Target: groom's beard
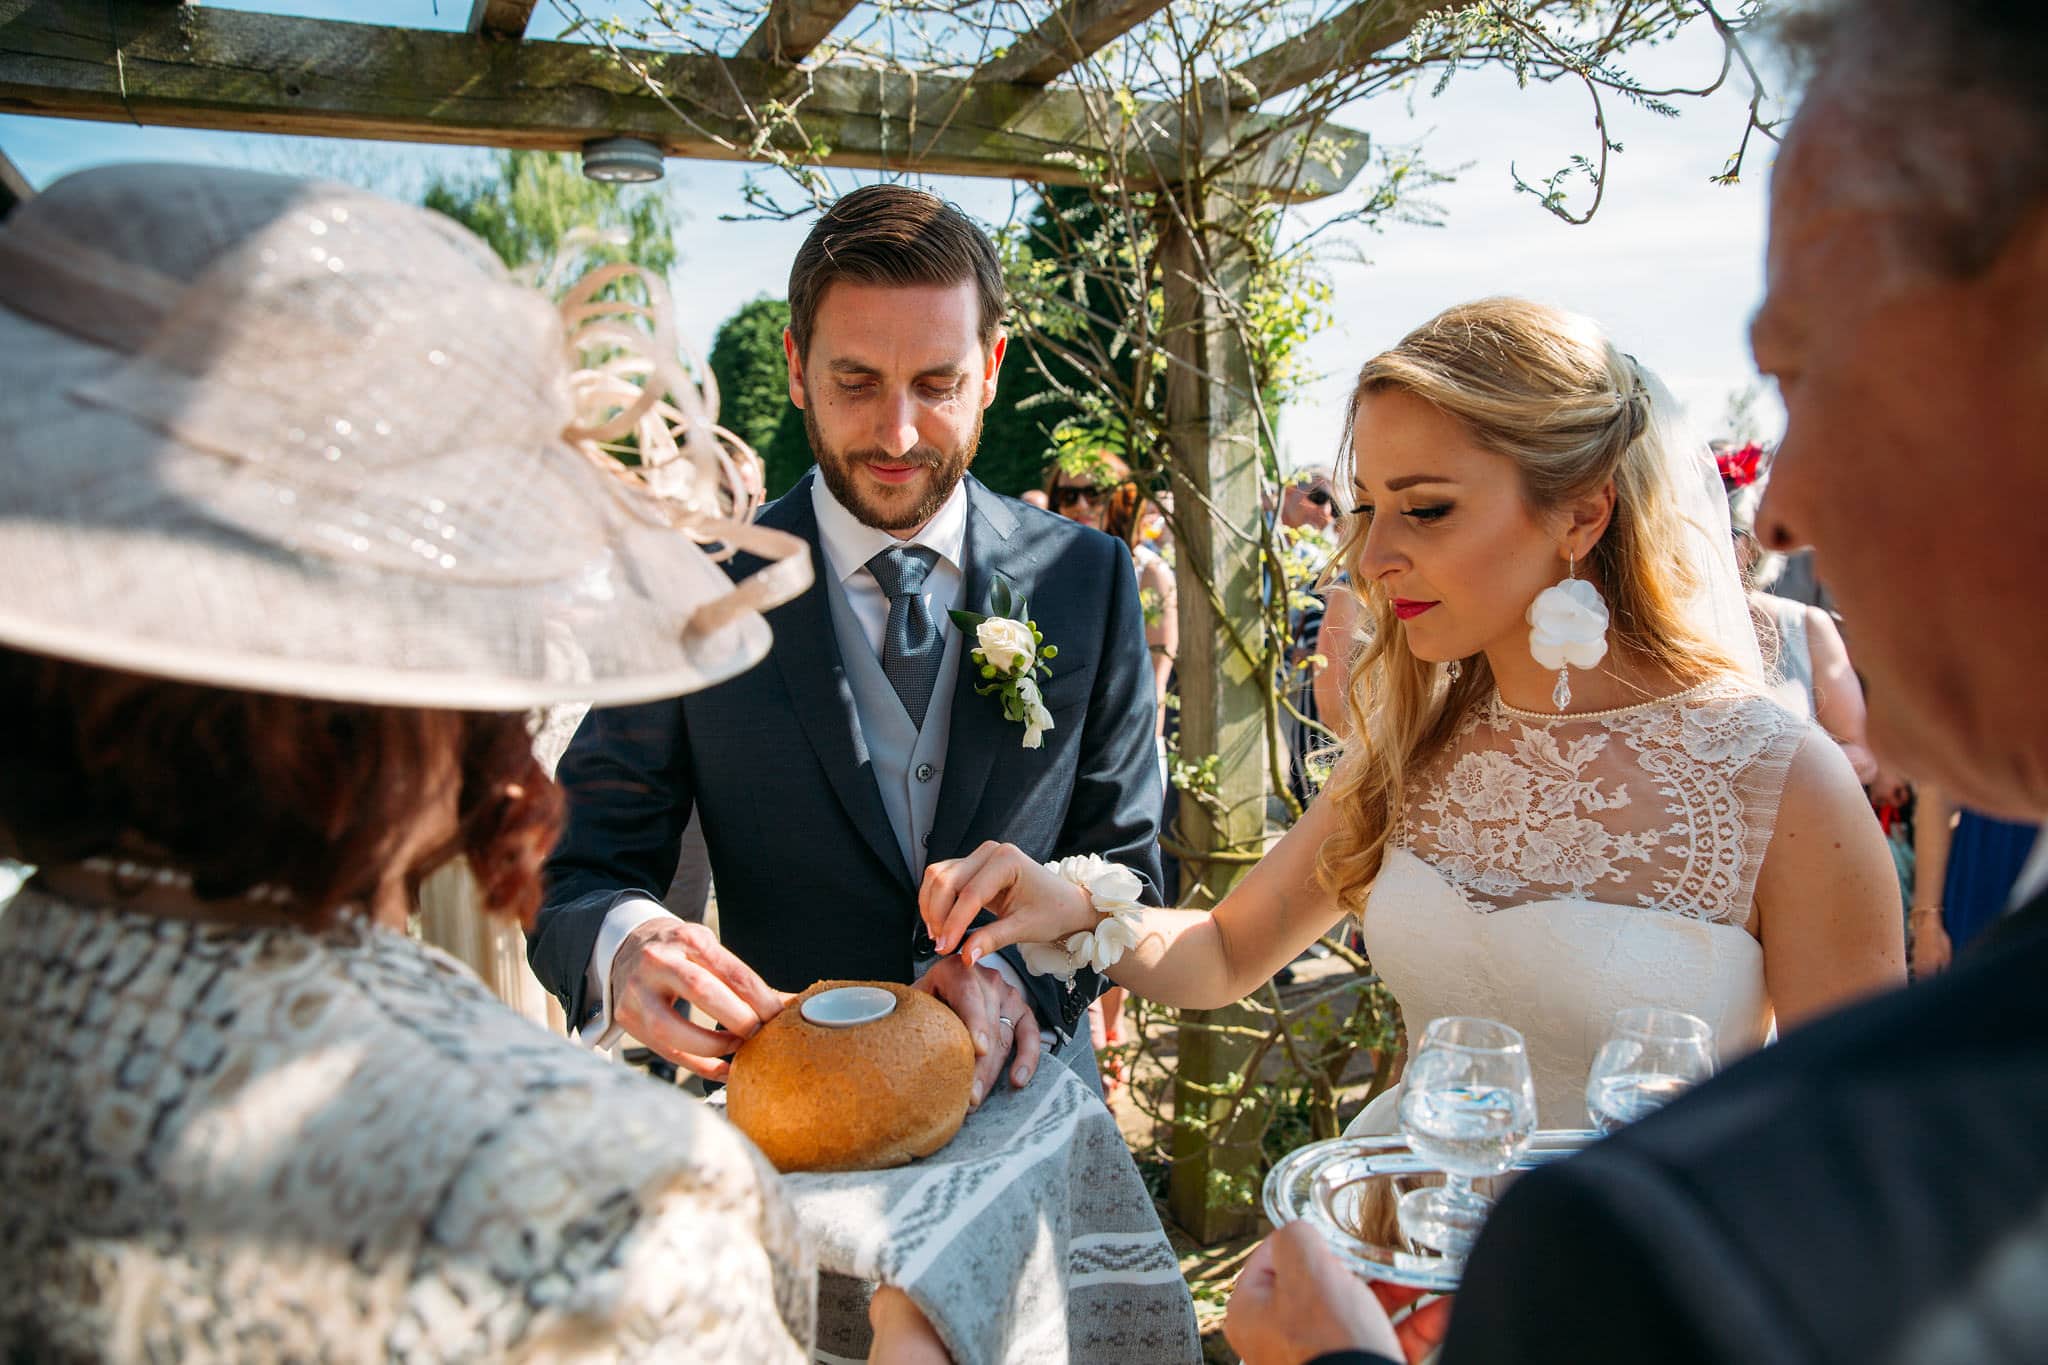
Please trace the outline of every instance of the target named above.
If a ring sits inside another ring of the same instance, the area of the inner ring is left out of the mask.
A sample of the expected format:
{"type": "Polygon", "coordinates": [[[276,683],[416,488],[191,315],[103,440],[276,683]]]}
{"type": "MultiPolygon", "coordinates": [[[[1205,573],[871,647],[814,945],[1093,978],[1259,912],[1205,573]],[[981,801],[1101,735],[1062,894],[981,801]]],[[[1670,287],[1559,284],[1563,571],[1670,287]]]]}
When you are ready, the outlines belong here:
{"type": "Polygon", "coordinates": [[[833,497],[862,523],[885,532],[918,527],[933,517],[953,491],[975,458],[983,424],[983,413],[977,410],[973,429],[962,447],[949,453],[930,445],[920,445],[904,456],[891,457],[876,449],[838,452],[829,448],[810,408],[801,409],[807,437],[819,471],[833,497]],[[915,500],[891,507],[864,495],[855,482],[854,466],[870,460],[922,466],[930,470],[921,493],[915,500]]]}

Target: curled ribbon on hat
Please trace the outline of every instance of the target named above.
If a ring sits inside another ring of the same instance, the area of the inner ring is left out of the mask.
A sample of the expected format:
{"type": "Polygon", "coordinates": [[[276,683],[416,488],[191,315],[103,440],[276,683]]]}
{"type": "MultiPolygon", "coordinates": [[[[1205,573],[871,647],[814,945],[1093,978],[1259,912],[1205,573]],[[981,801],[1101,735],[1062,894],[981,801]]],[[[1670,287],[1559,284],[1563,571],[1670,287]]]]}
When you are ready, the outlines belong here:
{"type": "Polygon", "coordinates": [[[709,368],[692,354],[692,369],[704,378],[701,387],[680,362],[686,349],[675,327],[672,298],[665,282],[652,272],[627,262],[598,267],[579,278],[560,299],[571,369],[569,384],[575,416],[561,435],[601,470],[649,493],[677,529],[687,532],[719,562],[743,550],[767,562],[735,585],[734,591],[705,605],[690,619],[692,631],[712,631],[746,610],[760,612],[800,594],[812,582],[807,547],[800,539],[753,524],[766,490],[761,460],[739,436],[716,423],[717,389],[709,368]],[[647,302],[600,297],[607,286],[624,279],[638,279],[647,302]],[[637,463],[626,464],[613,448],[629,438],[637,463]]]}

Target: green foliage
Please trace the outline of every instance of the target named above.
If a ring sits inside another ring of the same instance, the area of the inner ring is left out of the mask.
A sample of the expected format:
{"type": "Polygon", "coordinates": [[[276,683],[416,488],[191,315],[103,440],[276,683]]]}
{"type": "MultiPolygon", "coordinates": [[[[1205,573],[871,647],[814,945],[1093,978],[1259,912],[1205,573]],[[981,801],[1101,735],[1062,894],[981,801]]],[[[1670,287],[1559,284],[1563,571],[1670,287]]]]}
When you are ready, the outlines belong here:
{"type": "Polygon", "coordinates": [[[572,155],[506,149],[496,154],[492,171],[465,178],[435,178],[421,197],[425,206],[448,215],[481,237],[510,269],[545,272],[561,259],[573,233],[599,234],[582,252],[591,263],[630,261],[664,277],[679,259],[673,238],[678,216],[659,188],[647,187],[623,188],[586,179],[572,155]]]}
{"type": "Polygon", "coordinates": [[[987,413],[975,474],[998,491],[1014,494],[1043,485],[1046,469],[1086,429],[1102,438],[1096,448],[1116,450],[1142,475],[1157,459],[1135,458],[1114,393],[1134,380],[1131,348],[1117,327],[1100,320],[1123,315],[1112,288],[1092,266],[1105,253],[1130,261],[1130,251],[1117,247],[1089,190],[1051,185],[1024,224],[997,234],[1012,300],[1011,341],[994,401],[987,413]]]}
{"type": "Polygon", "coordinates": [[[714,338],[708,363],[720,390],[720,422],[745,440],[764,460],[767,492],[771,498],[783,495],[813,463],[800,411],[790,400],[783,337],[790,316],[787,302],[762,296],[747,303],[719,326],[714,338]]]}

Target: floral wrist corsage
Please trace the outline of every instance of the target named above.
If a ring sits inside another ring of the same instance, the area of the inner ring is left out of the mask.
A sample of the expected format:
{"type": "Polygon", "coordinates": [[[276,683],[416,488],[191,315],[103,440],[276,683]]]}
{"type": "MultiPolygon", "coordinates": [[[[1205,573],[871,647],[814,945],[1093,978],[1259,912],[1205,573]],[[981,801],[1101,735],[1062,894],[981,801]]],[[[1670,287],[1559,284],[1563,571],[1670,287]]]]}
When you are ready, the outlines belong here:
{"type": "Polygon", "coordinates": [[[1093,929],[1078,932],[1055,944],[1021,943],[1017,945],[1028,970],[1035,974],[1053,976],[1068,986],[1083,966],[1102,973],[1142,940],[1140,925],[1144,907],[1137,900],[1144,883],[1135,871],[1094,854],[1073,855],[1043,864],[1047,870],[1086,890],[1100,919],[1093,929]]]}

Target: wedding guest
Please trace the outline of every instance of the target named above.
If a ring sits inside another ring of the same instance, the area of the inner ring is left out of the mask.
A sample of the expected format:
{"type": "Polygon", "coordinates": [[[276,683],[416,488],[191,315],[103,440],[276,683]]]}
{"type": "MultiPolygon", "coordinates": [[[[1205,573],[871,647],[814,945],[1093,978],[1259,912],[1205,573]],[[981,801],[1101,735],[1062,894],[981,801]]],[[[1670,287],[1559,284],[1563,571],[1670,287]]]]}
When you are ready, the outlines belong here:
{"type": "Polygon", "coordinates": [[[1757,543],[1754,527],[1756,507],[1763,491],[1762,450],[1753,443],[1716,456],[1723,484],[1727,492],[1738,560],[1758,630],[1763,633],[1770,670],[1770,695],[1796,714],[1814,719],[1841,747],[1859,781],[1867,787],[1878,781],[1881,772],[1865,736],[1866,710],[1862,686],[1831,615],[1817,607],[1769,593],[1759,585],[1771,579],[1772,558],[1757,543]]]}
{"type": "MultiPolygon", "coordinates": [[[[1138,583],[1153,680],[1156,709],[1155,738],[1164,787],[1167,698],[1178,650],[1177,588],[1172,567],[1140,537],[1144,509],[1149,505],[1132,477],[1127,463],[1111,451],[1099,451],[1083,466],[1072,470],[1056,465],[1048,476],[1046,493],[1061,516],[1109,534],[1129,546],[1138,583]]],[[[1090,1008],[1090,1020],[1108,1095],[1122,1079],[1121,1061],[1113,1049],[1123,1044],[1125,989],[1112,985],[1090,1008]]]]}
{"type": "MultiPolygon", "coordinates": [[[[1240,1281],[1228,1331],[1255,1365],[1416,1358],[1448,1326],[1441,1362],[1895,1362],[1899,1365],[2033,1365],[2048,1358],[2048,1143],[2048,857],[2036,848],[2000,921],[1938,978],[1814,1023],[1578,1157],[1526,1174],[1503,1199],[1466,1267],[1461,1294],[1405,1320],[1402,1339],[1304,1224],[1281,1231],[1240,1281]]],[[[2010,0],[1837,0],[1790,30],[1815,72],[1773,173],[1767,299],[1752,328],[1759,366],[1779,379],[1789,425],[1757,527],[1767,549],[1810,543],[1848,623],[1871,690],[1871,739],[1882,758],[1976,808],[2035,822],[2048,810],[2048,721],[2038,686],[2048,662],[2048,617],[2040,609],[2039,520],[2048,492],[2048,134],[2048,13],[2010,0]]]]}
{"type": "Polygon", "coordinates": [[[1286,527],[1307,529],[1328,534],[1333,533],[1337,510],[1331,471],[1325,466],[1311,465],[1297,468],[1283,486],[1279,508],[1280,523],[1286,527]]]}
{"type": "Polygon", "coordinates": [[[1359,637],[1365,618],[1356,595],[1350,587],[1348,574],[1339,572],[1324,592],[1325,609],[1316,636],[1315,653],[1325,661],[1312,680],[1317,714],[1339,744],[1350,734],[1344,701],[1352,668],[1363,645],[1359,637]]]}
{"type": "MultiPolygon", "coordinates": [[[[0,1355],[11,1360],[329,1359],[809,1360],[815,1289],[811,1258],[765,1161],[710,1110],[547,1035],[501,1005],[458,962],[406,934],[420,880],[450,859],[466,859],[495,914],[531,916],[562,800],[532,755],[526,709],[576,697],[657,697],[738,674],[767,644],[755,607],[791,590],[790,567],[737,589],[696,549],[689,530],[721,528],[599,468],[590,413],[573,407],[562,314],[508,277],[484,245],[443,218],[351,189],[216,167],[145,165],[81,172],[16,208],[0,233],[0,753],[0,850],[38,869],[0,921],[0,1355]]],[[[692,422],[682,450],[700,472],[716,464],[706,423],[692,422]]]]}
{"type": "Polygon", "coordinates": [[[2003,820],[1955,805],[1934,785],[1922,783],[1914,793],[1914,892],[1909,909],[1909,953],[1914,977],[1926,977],[1947,969],[1956,953],[1966,949],[1996,923],[2010,903],[2012,891],[2038,841],[2039,822],[2003,820]]]}
{"type": "Polygon", "coordinates": [[[1045,492],[1054,510],[1068,519],[1107,533],[1129,547],[1138,584],[1156,706],[1155,735],[1163,738],[1165,730],[1165,702],[1178,650],[1177,586],[1171,565],[1140,536],[1149,502],[1131,475],[1128,463],[1111,451],[1093,452],[1085,467],[1070,472],[1057,465],[1049,474],[1045,492]]]}

